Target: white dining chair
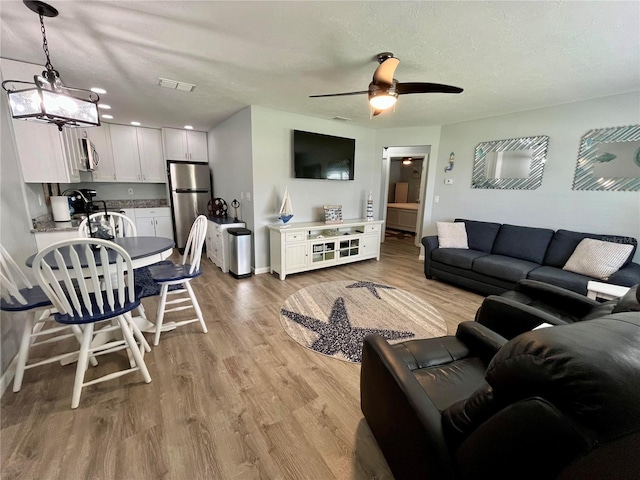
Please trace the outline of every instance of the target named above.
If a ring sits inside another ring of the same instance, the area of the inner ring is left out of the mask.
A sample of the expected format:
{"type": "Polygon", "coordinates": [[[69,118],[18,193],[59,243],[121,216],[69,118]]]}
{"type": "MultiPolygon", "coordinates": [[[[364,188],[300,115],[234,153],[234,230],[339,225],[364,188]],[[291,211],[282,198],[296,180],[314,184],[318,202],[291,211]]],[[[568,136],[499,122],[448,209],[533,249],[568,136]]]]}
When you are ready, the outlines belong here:
{"type": "MultiPolygon", "coordinates": [[[[129,237],[137,236],[137,229],[133,220],[129,217],[122,213],[108,211],[110,212],[98,212],[90,215],[81,222],[78,227],[79,235],[84,238],[90,238],[89,228],[92,221],[100,221],[105,220],[109,226],[110,230],[116,238],[129,237]]],[[[159,287],[154,285],[148,285],[150,278],[148,271],[148,267],[142,267],[134,270],[136,285],[140,298],[154,295],[156,291],[159,293],[159,287]]],[[[147,321],[146,310],[141,302],[137,310],[141,318],[147,321]]]]}
{"type": "MultiPolygon", "coordinates": [[[[25,370],[55,362],[70,356],[73,353],[66,353],[49,356],[28,365],[30,350],[43,345],[48,345],[75,337],[80,344],[82,337],[82,330],[76,325],[57,325],[52,316],[56,311],[49,299],[39,286],[34,286],[19,267],[4,247],[0,245],[0,287],[1,293],[0,310],[7,312],[22,312],[26,313],[20,344],[16,360],[16,368],[13,385],[13,393],[21,390],[25,370]]],[[[97,365],[95,358],[90,357],[92,365],[97,365]]]]}
{"type": "Polygon", "coordinates": [[[132,271],[132,262],[128,253],[120,246],[110,241],[92,238],[84,239],[79,238],[56,243],[40,251],[33,260],[34,273],[38,283],[57,311],[54,317],[57,322],[66,325],[83,325],[83,333],[78,358],[71,405],[72,410],[78,407],[83,387],[114,379],[126,374],[140,371],[146,383],[152,382],[144,360],[144,351],[150,352],[150,346],[132,319],[131,312],[141,302],[135,297],[133,275],[125,275],[127,271],[132,271]],[[131,367],[85,382],[84,377],[90,355],[97,356],[111,353],[125,349],[133,358],[131,367]],[[120,331],[123,339],[114,338],[106,343],[91,346],[94,335],[120,331]],[[94,333],[94,324],[114,321],[94,333]]]}
{"type": "Polygon", "coordinates": [[[99,222],[106,221],[113,236],[117,238],[137,236],[137,229],[133,220],[127,216],[121,213],[108,211],[109,212],[99,212],[91,214],[80,223],[78,227],[78,230],[80,237],[86,238],[90,237],[90,228],[92,222],[99,222]]]}
{"type": "Polygon", "coordinates": [[[199,322],[204,333],[208,332],[202,313],[190,281],[201,274],[200,264],[203,246],[207,230],[207,217],[201,214],[195,220],[191,228],[180,264],[166,264],[149,266],[149,271],[154,281],[161,285],[160,298],[155,327],[154,345],[158,346],[163,324],[165,313],[173,312],[193,308],[196,314],[196,318],[182,321],[172,322],[172,326],[176,327],[195,322],[199,322]],[[169,291],[169,287],[175,285],[182,285],[184,289],[169,291]],[[189,305],[178,306],[167,309],[167,305],[179,304],[190,301],[189,305]],[[184,296],[168,301],[168,295],[180,295],[184,296]],[[187,293],[186,298],[183,293],[187,293]]]}

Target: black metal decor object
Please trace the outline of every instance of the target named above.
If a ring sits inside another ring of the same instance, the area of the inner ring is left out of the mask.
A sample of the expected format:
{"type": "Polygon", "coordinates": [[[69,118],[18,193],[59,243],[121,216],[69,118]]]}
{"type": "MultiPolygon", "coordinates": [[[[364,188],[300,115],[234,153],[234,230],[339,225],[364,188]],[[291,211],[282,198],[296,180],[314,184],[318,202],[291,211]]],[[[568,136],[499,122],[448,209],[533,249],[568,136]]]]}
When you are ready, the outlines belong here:
{"type": "Polygon", "coordinates": [[[240,203],[236,200],[238,199],[234,199],[231,204],[231,205],[234,209],[234,220],[233,218],[234,223],[237,223],[239,220],[237,211],[240,205],[240,203]]]}

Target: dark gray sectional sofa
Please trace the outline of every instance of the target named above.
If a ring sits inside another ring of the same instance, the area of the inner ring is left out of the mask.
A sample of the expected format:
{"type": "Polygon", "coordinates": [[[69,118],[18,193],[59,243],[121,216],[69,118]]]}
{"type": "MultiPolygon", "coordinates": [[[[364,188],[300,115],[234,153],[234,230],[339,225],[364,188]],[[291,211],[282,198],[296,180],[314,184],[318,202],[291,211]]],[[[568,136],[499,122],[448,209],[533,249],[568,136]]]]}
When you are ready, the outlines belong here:
{"type": "Polygon", "coordinates": [[[640,265],[631,262],[637,247],[637,239],[630,237],[584,233],[565,230],[556,230],[460,219],[454,221],[465,223],[469,249],[439,248],[438,236],[428,236],[421,238],[425,249],[424,273],[427,278],[435,278],[459,285],[486,295],[499,294],[513,289],[518,281],[527,278],[559,286],[586,295],[588,281],[600,280],[561,269],[582,239],[587,238],[633,245],[633,249],[623,267],[609,277],[608,283],[632,287],[640,282],[640,265]]]}

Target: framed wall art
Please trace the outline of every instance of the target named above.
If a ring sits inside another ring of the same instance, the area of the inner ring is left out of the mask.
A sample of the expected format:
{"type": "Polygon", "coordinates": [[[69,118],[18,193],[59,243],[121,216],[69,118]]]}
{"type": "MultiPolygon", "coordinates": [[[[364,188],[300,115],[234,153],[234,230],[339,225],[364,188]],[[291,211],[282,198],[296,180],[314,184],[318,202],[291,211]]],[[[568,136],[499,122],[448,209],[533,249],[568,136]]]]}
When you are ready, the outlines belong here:
{"type": "Polygon", "coordinates": [[[590,130],[581,138],[573,185],[573,190],[629,191],[640,191],[640,125],[631,125],[632,126],[606,128],[590,130]]]}

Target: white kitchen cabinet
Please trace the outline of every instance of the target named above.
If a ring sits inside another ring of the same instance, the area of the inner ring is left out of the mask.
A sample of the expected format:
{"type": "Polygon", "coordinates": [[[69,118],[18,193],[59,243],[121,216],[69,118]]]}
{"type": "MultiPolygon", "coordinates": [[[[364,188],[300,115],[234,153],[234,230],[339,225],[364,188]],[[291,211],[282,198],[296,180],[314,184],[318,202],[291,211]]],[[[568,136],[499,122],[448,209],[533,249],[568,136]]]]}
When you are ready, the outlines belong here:
{"type": "Polygon", "coordinates": [[[207,235],[205,239],[207,251],[207,255],[211,261],[221,269],[226,274],[229,270],[229,241],[228,228],[243,228],[247,225],[242,221],[237,222],[229,221],[225,223],[225,218],[220,221],[209,220],[208,225],[207,235]]]}
{"type": "Polygon", "coordinates": [[[109,124],[104,124],[98,127],[87,128],[88,137],[93,144],[99,156],[99,162],[96,170],[92,171],[92,180],[95,182],[114,182],[117,180],[116,175],[110,135],[109,124]]]}
{"type": "Polygon", "coordinates": [[[170,160],[208,163],[207,146],[207,133],[189,130],[184,130],[168,128],[162,128],[162,134],[165,160],[170,160]]]}
{"type": "Polygon", "coordinates": [[[140,163],[143,182],[156,183],[166,183],[166,170],[162,147],[162,138],[160,129],[142,128],[138,127],[136,129],[140,159],[140,163]]]}
{"type": "Polygon", "coordinates": [[[134,208],[135,220],[138,236],[155,236],[174,239],[170,208],[166,207],[160,207],[158,208],[134,208]]]}
{"type": "Polygon", "coordinates": [[[131,127],[111,124],[109,128],[114,162],[116,181],[121,182],[136,183],[140,182],[155,183],[166,183],[162,151],[161,130],[138,127],[131,127]]]}
{"type": "Polygon", "coordinates": [[[69,240],[79,238],[80,236],[77,229],[73,230],[65,230],[49,232],[38,232],[34,233],[37,252],[55,243],[65,240],[69,240]]]}
{"type": "Polygon", "coordinates": [[[269,225],[270,235],[270,253],[271,273],[278,272],[282,281],[288,274],[295,273],[373,258],[380,259],[381,221],[369,221],[363,219],[345,221],[341,224],[327,224],[320,222],[280,225],[269,225]]]}

